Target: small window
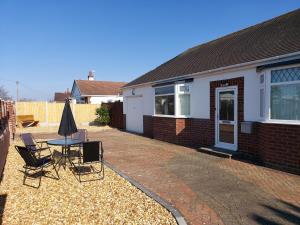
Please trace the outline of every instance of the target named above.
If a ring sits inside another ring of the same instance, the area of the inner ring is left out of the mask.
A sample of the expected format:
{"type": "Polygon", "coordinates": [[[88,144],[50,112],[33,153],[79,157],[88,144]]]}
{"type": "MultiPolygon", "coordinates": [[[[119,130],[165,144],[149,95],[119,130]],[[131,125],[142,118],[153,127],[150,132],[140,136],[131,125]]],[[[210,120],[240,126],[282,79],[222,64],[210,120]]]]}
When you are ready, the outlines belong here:
{"type": "Polygon", "coordinates": [[[264,101],[265,98],[264,89],[260,89],[260,117],[263,118],[264,116],[264,106],[265,104],[264,103],[265,99],[264,101]]]}
{"type": "Polygon", "coordinates": [[[169,86],[165,87],[155,88],[155,95],[171,94],[174,94],[174,86],[169,86]]]}
{"type": "Polygon", "coordinates": [[[261,74],[260,77],[260,84],[264,84],[265,77],[264,74],[261,74]]]}
{"type": "Polygon", "coordinates": [[[179,92],[182,93],[189,93],[189,86],[187,85],[182,85],[180,86],[179,87],[179,92]]]}
{"type": "Polygon", "coordinates": [[[283,69],[277,70],[273,70],[271,73],[271,83],[278,83],[287,82],[296,81],[300,81],[300,67],[294,67],[292,68],[283,69]]]}
{"type": "Polygon", "coordinates": [[[260,85],[260,96],[259,100],[260,112],[260,117],[263,118],[264,118],[265,104],[265,74],[261,74],[259,75],[260,85]]]}

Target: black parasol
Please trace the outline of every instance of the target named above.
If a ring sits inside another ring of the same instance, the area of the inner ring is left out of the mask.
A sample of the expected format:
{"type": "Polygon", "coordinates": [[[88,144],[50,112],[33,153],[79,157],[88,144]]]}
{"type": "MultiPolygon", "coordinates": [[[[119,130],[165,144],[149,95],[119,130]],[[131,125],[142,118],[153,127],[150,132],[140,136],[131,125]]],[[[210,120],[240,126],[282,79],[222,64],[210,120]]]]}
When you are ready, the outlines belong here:
{"type": "Polygon", "coordinates": [[[66,99],[65,102],[64,110],[63,111],[61,120],[58,132],[58,134],[65,137],[65,138],[70,135],[77,132],[77,128],[76,125],[71,109],[69,101],[69,99],[66,99]]]}

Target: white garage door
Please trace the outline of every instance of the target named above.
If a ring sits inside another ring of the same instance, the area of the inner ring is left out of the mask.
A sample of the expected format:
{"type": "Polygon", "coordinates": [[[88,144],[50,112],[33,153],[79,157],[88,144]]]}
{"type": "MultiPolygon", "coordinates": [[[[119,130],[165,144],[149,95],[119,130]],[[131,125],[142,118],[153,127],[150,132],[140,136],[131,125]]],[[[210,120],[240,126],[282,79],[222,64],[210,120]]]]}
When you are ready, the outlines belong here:
{"type": "Polygon", "coordinates": [[[143,133],[143,106],[142,97],[131,97],[127,98],[127,104],[126,123],[126,129],[129,131],[139,133],[143,133]]]}

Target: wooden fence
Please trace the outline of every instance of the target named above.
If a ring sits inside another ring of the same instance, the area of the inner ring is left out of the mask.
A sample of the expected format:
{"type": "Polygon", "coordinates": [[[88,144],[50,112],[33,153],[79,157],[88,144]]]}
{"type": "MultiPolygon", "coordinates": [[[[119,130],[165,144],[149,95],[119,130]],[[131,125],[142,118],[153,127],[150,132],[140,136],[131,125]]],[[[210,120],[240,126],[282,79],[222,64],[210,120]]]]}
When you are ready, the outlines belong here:
{"type": "Polygon", "coordinates": [[[8,152],[10,143],[10,137],[14,138],[15,130],[15,115],[14,106],[13,102],[9,101],[4,101],[0,99],[0,183],[3,173],[4,167],[5,165],[8,152]]]}
{"type": "MultiPolygon", "coordinates": [[[[64,106],[64,103],[60,103],[38,102],[16,102],[16,111],[17,115],[33,115],[35,120],[39,121],[41,126],[59,125],[64,106]]],[[[82,125],[86,125],[93,122],[96,117],[95,113],[97,108],[101,106],[98,104],[76,104],[70,103],[73,114],[75,120],[77,124],[82,125]]]]}

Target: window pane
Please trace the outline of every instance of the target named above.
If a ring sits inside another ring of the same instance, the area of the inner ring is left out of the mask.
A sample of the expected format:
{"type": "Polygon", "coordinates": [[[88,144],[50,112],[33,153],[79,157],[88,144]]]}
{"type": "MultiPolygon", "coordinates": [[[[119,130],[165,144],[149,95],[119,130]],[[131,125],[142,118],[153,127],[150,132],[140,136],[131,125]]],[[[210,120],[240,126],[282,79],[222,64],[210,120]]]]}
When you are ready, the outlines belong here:
{"type": "Polygon", "coordinates": [[[174,94],[174,86],[169,86],[165,87],[155,88],[155,93],[156,95],[169,94],[174,94]]]}
{"type": "Polygon", "coordinates": [[[189,86],[187,85],[183,85],[179,86],[179,91],[184,93],[188,93],[189,91],[189,86]]]}
{"type": "Polygon", "coordinates": [[[288,120],[300,120],[300,84],[290,84],[286,85],[280,85],[272,86],[271,89],[271,119],[288,120]]]}
{"type": "Polygon", "coordinates": [[[219,93],[219,103],[220,109],[219,114],[220,120],[225,120],[234,121],[234,91],[225,91],[219,93]]]}
{"type": "Polygon", "coordinates": [[[171,95],[167,96],[156,96],[155,99],[155,110],[156,114],[169,115],[174,115],[174,95],[171,95]]]}
{"type": "Polygon", "coordinates": [[[219,124],[219,138],[221,142],[227,143],[234,144],[234,125],[228,124],[219,124]]]}
{"type": "Polygon", "coordinates": [[[179,97],[179,115],[190,115],[190,94],[180,94],[179,97]]]}
{"type": "Polygon", "coordinates": [[[284,82],[295,81],[300,80],[300,67],[292,67],[294,68],[289,68],[285,69],[275,70],[271,71],[271,82],[274,83],[284,82]]]}
{"type": "Polygon", "coordinates": [[[264,89],[260,89],[260,117],[264,117],[264,105],[265,107],[264,101],[265,97],[264,93],[264,89]]]}

